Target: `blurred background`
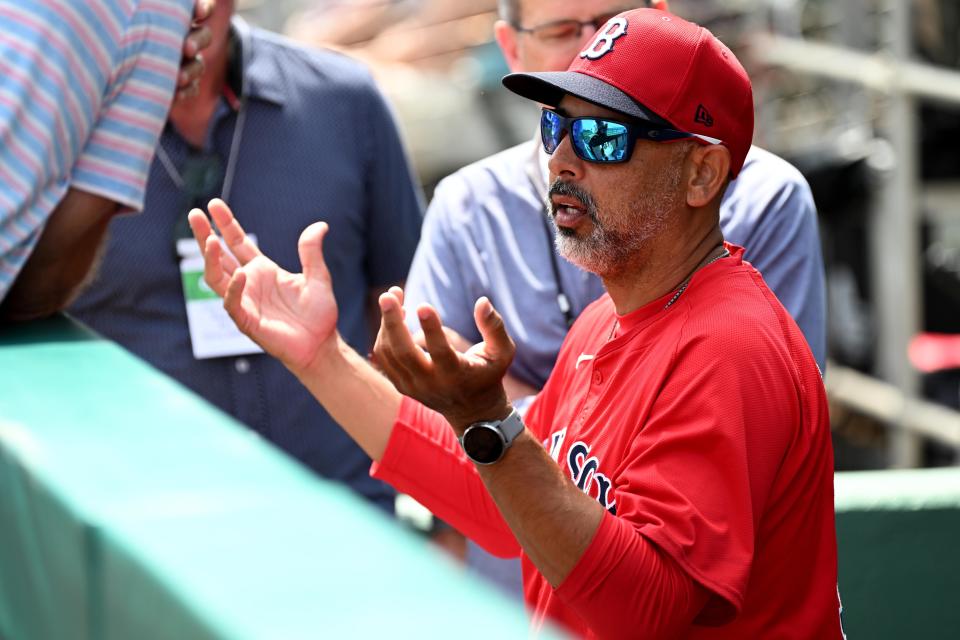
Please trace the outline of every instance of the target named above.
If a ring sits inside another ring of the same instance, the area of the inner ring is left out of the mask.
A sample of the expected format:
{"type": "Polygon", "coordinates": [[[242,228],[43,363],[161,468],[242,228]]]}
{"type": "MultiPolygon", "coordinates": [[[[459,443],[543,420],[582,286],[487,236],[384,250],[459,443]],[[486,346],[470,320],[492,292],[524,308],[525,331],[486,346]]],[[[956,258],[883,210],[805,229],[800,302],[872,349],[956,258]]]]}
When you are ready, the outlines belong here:
{"type": "MultiPolygon", "coordinates": [[[[828,286],[830,364],[825,375],[832,404],[838,470],[954,465],[960,445],[960,350],[954,332],[960,332],[960,172],[953,147],[960,135],[960,4],[945,0],[671,0],[674,12],[707,26],[736,51],[754,80],[757,120],[755,143],[779,154],[800,168],[811,184],[819,212],[828,286]]],[[[468,163],[533,136],[537,108],[500,88],[500,77],[508,71],[492,37],[497,0],[245,0],[239,10],[251,22],[314,46],[334,48],[367,62],[393,104],[426,196],[441,178],[468,163]]]]}

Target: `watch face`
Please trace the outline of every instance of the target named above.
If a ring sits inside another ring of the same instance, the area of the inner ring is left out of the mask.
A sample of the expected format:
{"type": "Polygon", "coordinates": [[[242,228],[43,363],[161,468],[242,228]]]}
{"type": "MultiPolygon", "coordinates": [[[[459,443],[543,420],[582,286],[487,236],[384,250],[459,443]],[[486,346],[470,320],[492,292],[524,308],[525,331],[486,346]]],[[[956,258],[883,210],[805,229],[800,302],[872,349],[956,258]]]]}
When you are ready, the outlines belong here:
{"type": "Polygon", "coordinates": [[[463,437],[463,448],[470,458],[481,464],[490,464],[500,459],[504,449],[504,441],[497,430],[485,425],[476,425],[467,430],[463,437]]]}

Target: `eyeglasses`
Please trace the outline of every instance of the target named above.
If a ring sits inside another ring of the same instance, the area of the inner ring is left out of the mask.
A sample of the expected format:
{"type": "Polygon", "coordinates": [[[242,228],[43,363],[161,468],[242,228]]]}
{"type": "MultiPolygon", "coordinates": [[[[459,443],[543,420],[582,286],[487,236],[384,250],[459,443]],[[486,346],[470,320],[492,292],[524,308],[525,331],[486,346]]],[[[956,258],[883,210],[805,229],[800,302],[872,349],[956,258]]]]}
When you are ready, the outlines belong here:
{"type": "Polygon", "coordinates": [[[580,21],[573,19],[558,20],[530,27],[524,27],[517,23],[512,25],[518,32],[528,33],[536,39],[548,44],[557,44],[572,41],[579,41],[584,27],[591,26],[598,31],[612,18],[622,12],[622,10],[598,15],[585,21],[580,21]]]}
{"type": "Polygon", "coordinates": [[[710,144],[722,144],[721,140],[697,134],[650,125],[638,121],[627,123],[607,118],[591,117],[565,117],[552,110],[544,108],[541,113],[540,131],[545,152],[552,155],[563,139],[564,133],[569,132],[572,146],[576,155],[584,161],[601,164],[619,163],[629,161],[636,140],[643,139],[660,142],[692,138],[710,144]]]}

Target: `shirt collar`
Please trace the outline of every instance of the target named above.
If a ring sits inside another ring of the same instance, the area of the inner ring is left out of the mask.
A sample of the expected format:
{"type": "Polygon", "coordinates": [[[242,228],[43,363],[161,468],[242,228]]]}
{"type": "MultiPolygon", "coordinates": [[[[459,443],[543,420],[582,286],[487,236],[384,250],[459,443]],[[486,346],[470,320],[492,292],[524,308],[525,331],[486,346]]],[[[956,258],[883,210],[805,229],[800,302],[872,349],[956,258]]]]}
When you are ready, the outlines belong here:
{"type": "Polygon", "coordinates": [[[544,148],[540,132],[538,127],[537,131],[534,137],[533,143],[535,147],[539,172],[543,187],[543,193],[546,194],[550,187],[549,172],[548,164],[551,157],[544,148]]]}
{"type": "Polygon", "coordinates": [[[245,97],[266,101],[282,106],[286,101],[286,76],[278,56],[263,55],[259,49],[263,44],[253,39],[251,27],[240,16],[233,16],[231,27],[240,44],[240,61],[242,72],[242,92],[245,97]]]}

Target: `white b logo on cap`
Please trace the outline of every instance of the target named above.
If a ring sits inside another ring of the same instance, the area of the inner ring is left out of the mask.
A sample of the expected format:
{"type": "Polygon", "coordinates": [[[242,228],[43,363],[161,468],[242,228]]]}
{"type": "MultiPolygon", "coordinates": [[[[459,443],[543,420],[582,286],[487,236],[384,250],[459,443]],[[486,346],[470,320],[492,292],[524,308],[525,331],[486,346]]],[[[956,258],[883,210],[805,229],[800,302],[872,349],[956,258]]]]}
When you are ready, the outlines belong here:
{"type": "Polygon", "coordinates": [[[626,34],[628,23],[626,19],[621,17],[617,17],[610,20],[602,30],[598,32],[588,47],[579,54],[579,57],[594,60],[598,59],[608,53],[613,49],[614,41],[618,38],[626,34]]]}

